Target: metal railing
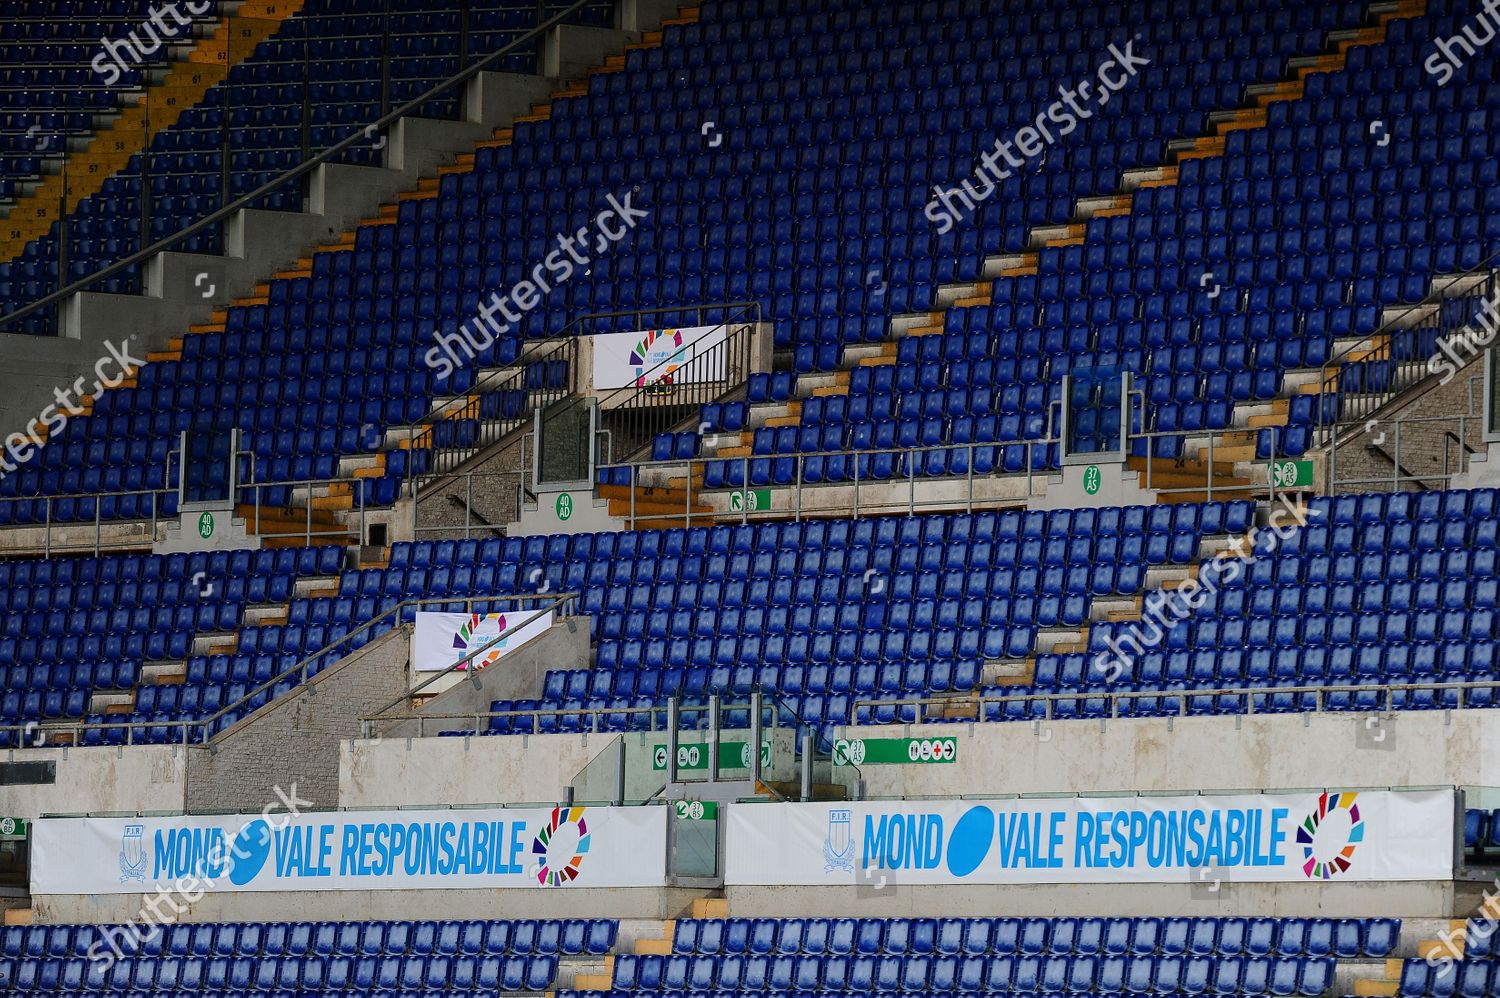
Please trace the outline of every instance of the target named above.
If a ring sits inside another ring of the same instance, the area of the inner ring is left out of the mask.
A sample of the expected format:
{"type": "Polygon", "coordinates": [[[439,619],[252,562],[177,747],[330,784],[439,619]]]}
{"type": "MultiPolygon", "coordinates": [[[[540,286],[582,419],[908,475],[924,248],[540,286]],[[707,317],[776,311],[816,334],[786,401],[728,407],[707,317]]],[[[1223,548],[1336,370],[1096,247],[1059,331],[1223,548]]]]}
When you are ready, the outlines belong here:
{"type": "MultiPolygon", "coordinates": [[[[208,744],[231,714],[246,716],[276,699],[275,688],[283,684],[306,687],[323,666],[319,664],[329,655],[347,656],[389,632],[389,628],[377,630],[382,624],[403,625],[402,616],[421,607],[463,605],[470,608],[515,602],[547,604],[518,628],[543,613],[565,609],[577,600],[577,593],[550,594],[522,593],[475,597],[405,599],[320,648],[249,691],[244,696],[202,719],[110,722],[50,721],[0,726],[0,736],[7,736],[10,744],[19,747],[43,747],[54,742],[55,736],[68,735],[72,739],[61,747],[83,745],[88,732],[100,733],[100,745],[117,744],[106,740],[110,732],[124,731],[124,745],[137,745],[136,734],[143,729],[163,729],[174,733],[168,740],[151,739],[141,744],[208,744]],[[356,645],[352,643],[363,636],[368,636],[356,645]]],[[[412,694],[467,663],[508,637],[504,633],[459,659],[453,666],[412,690],[412,694]]]]}
{"type": "Polygon", "coordinates": [[[445,401],[439,399],[437,408],[420,419],[396,430],[409,440],[412,451],[427,451],[431,463],[409,476],[410,494],[417,495],[427,482],[445,478],[471,460],[482,455],[529,425],[535,410],[572,394],[579,348],[575,338],[532,343],[514,363],[497,372],[479,375],[474,385],[445,401]],[[559,381],[552,374],[564,369],[567,375],[559,381]]]}
{"type": "MultiPolygon", "coordinates": [[[[180,514],[168,515],[161,510],[168,497],[177,494],[177,488],[139,489],[116,492],[77,493],[32,497],[2,497],[0,504],[19,502],[43,503],[42,519],[33,523],[13,523],[0,528],[0,537],[30,530],[41,530],[40,546],[46,558],[59,553],[91,552],[97,557],[101,552],[117,548],[133,549],[156,543],[161,527],[180,522],[180,514]],[[104,499],[148,499],[150,516],[103,519],[104,499]],[[92,504],[92,515],[83,519],[61,519],[58,507],[65,502],[92,504]],[[81,543],[58,539],[58,535],[80,530],[90,530],[90,539],[81,543]],[[149,534],[142,536],[130,528],[148,523],[149,534]],[[106,538],[106,530],[119,530],[117,543],[106,538]]],[[[354,523],[335,525],[323,519],[331,514],[314,509],[309,500],[301,507],[262,500],[266,492],[273,490],[303,491],[310,500],[315,490],[350,484],[347,478],[332,478],[266,482],[245,481],[238,484],[234,498],[225,502],[233,507],[233,516],[245,519],[248,533],[281,538],[301,538],[308,547],[320,541],[345,543],[365,538],[371,511],[386,508],[369,505],[362,489],[354,489],[352,509],[339,512],[354,523]],[[300,530],[265,530],[267,524],[288,523],[288,519],[271,515],[295,510],[303,522],[300,530]],[[251,493],[251,502],[243,502],[244,493],[251,493]]]]}
{"type": "Polygon", "coordinates": [[[956,706],[976,706],[979,721],[985,719],[988,707],[995,707],[1003,715],[1007,705],[1023,704],[1026,716],[999,719],[993,723],[1040,722],[1059,720],[1087,720],[1169,716],[1176,717],[1196,716],[1189,702],[1194,699],[1230,697],[1242,700],[1245,709],[1229,712],[1237,714],[1338,713],[1387,713],[1407,709],[1479,709],[1500,705],[1500,681],[1452,681],[1437,680],[1426,682],[1335,685],[1279,685],[1195,688],[1165,683],[1155,690],[1083,690],[1049,693],[1007,694],[981,692],[921,697],[861,698],[850,701],[855,725],[887,723],[872,719],[876,708],[891,708],[898,714],[890,723],[943,723],[954,719],[943,712],[956,706]],[[1419,692],[1456,693],[1454,704],[1438,703],[1435,708],[1410,708],[1395,702],[1395,694],[1419,692]],[[1121,703],[1139,701],[1175,702],[1171,712],[1158,709],[1148,714],[1121,713],[1121,703]],[[1277,695],[1292,695],[1295,704],[1289,711],[1269,708],[1269,700],[1277,695]],[[1106,714],[1086,713],[1081,706],[1084,701],[1101,701],[1107,704],[1106,714]],[[1471,694],[1483,690],[1497,695],[1492,702],[1473,704],[1471,694]],[[1351,706],[1346,709],[1327,706],[1333,696],[1349,697],[1351,706]],[[906,718],[899,716],[903,708],[934,712],[926,717],[906,718]],[[1353,700],[1363,693],[1377,698],[1374,704],[1355,704],[1353,700]],[[1311,697],[1312,708],[1296,705],[1311,697]],[[866,709],[865,719],[861,721],[860,708],[866,709]],[[1033,705],[1039,705],[1042,713],[1038,716],[1033,705]],[[1059,705],[1066,705],[1067,711],[1059,712],[1059,705]]]}
{"type": "MultiPolygon", "coordinates": [[[[326,163],[334,161],[349,150],[378,140],[377,136],[402,118],[422,109],[433,100],[457,93],[459,88],[482,72],[490,69],[508,55],[538,51],[547,33],[590,5],[596,4],[598,0],[577,0],[565,9],[538,22],[536,26],[497,50],[476,59],[456,73],[363,126],[353,126],[346,136],[284,173],[264,183],[172,234],[159,239],[81,279],[71,282],[25,306],[0,317],[0,326],[8,326],[60,303],[132,268],[200,233],[222,224],[243,209],[252,207],[326,163]]],[[[537,7],[540,16],[545,14],[545,7],[537,7]]],[[[144,179],[149,184],[149,171],[144,179]]]]}
{"type": "MultiPolygon", "coordinates": [[[[1333,442],[1347,427],[1364,426],[1391,401],[1436,374],[1432,368],[1433,348],[1424,346],[1426,339],[1455,341],[1455,335],[1473,326],[1475,304],[1494,299],[1500,287],[1494,267],[1500,264],[1499,254],[1452,278],[1442,291],[1433,291],[1416,304],[1399,306],[1403,314],[1380,325],[1375,331],[1336,354],[1318,369],[1320,392],[1339,396],[1337,410],[1327,411],[1321,404],[1314,407],[1318,446],[1333,442]],[[1455,294],[1447,289],[1457,283],[1472,283],[1472,287],[1455,294]],[[1407,317],[1420,309],[1430,313],[1413,321],[1407,317]]],[[[1475,351],[1469,361],[1481,354],[1475,351]]]]}
{"type": "Polygon", "coordinates": [[[700,407],[724,400],[742,390],[752,371],[755,341],[764,316],[760,302],[735,301],[593,313],[572,320],[560,335],[576,330],[586,336],[588,324],[625,317],[637,319],[637,325],[663,328],[663,317],[693,315],[695,323],[723,331],[723,339],[683,356],[675,354],[639,374],[633,385],[596,392],[602,421],[608,424],[614,446],[621,455],[633,455],[658,435],[695,418],[700,407]],[[711,313],[719,317],[704,321],[711,313]]]}
{"type": "Polygon", "coordinates": [[[1480,452],[1485,426],[1476,386],[1482,386],[1483,376],[1475,375],[1466,380],[1467,411],[1451,416],[1397,416],[1369,422],[1361,436],[1352,436],[1330,445],[1328,451],[1328,493],[1413,490],[1428,491],[1450,488],[1453,479],[1467,473],[1470,458],[1480,452]],[[1346,474],[1339,469],[1349,467],[1349,459],[1340,460],[1339,451],[1349,448],[1360,449],[1382,466],[1389,467],[1389,474],[1361,473],[1346,474]],[[1411,465],[1436,462],[1438,466],[1433,471],[1411,465]],[[1480,445],[1471,447],[1471,439],[1480,445]]]}
{"type": "MultiPolygon", "coordinates": [[[[955,510],[1010,505],[1045,495],[1047,482],[1063,472],[1037,457],[1059,443],[1055,436],[1021,440],[938,444],[918,447],[805,451],[638,462],[613,466],[630,470],[632,481],[644,486],[686,476],[688,483],[680,512],[653,511],[642,515],[707,521],[800,518],[805,514],[828,515],[828,505],[810,500],[809,490],[844,489],[850,495],[839,508],[856,517],[864,513],[917,512],[933,509],[955,510]],[[709,462],[722,462],[730,471],[724,485],[711,488],[699,485],[709,462]],[[741,495],[739,508],[698,510],[698,506],[720,495],[741,495]],[[753,509],[744,494],[759,491],[773,492],[772,509],[753,509]],[[1005,448],[1020,448],[1024,451],[1019,470],[1003,471],[1005,448]],[[948,455],[947,470],[941,474],[930,474],[929,455],[948,455]],[[890,457],[891,474],[876,476],[871,469],[879,456],[890,457]],[[808,462],[821,461],[825,468],[816,482],[808,479],[808,462]],[[979,485],[1005,483],[1022,483],[1010,493],[979,485]],[[962,482],[961,492],[943,494],[942,484],[962,482]],[[981,454],[997,470],[976,472],[981,454]],[[953,472],[953,455],[963,455],[962,471],[953,472]],[[838,466],[841,478],[829,480],[829,465],[838,466]],[[904,487],[904,496],[891,491],[904,487]],[[775,463],[785,461],[779,473],[775,463]]],[[[1204,431],[1201,451],[1191,466],[1180,460],[1132,458],[1110,466],[1137,474],[1140,487],[1164,496],[1190,496],[1211,502],[1264,496],[1274,502],[1280,494],[1308,492],[1307,488],[1280,488],[1271,474],[1263,481],[1232,476],[1225,466],[1238,463],[1267,466],[1274,462],[1219,458],[1224,446],[1215,439],[1220,431],[1204,431]],[[1183,476],[1195,479],[1186,485],[1175,480],[1183,476]]],[[[1191,438],[1199,435],[1176,430],[1130,434],[1130,441],[1191,438]]],[[[633,489],[629,514],[633,520],[637,515],[633,489]]],[[[673,503],[652,498],[653,506],[673,503]]]]}

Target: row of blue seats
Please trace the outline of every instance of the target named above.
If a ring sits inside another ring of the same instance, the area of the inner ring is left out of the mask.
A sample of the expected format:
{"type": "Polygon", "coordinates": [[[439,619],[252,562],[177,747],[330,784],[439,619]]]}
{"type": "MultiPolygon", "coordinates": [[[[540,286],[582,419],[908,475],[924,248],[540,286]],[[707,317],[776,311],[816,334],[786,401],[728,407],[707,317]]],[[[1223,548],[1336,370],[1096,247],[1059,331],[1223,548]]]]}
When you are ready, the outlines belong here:
{"type": "Polygon", "coordinates": [[[689,955],[960,955],[1061,955],[1150,956],[1195,955],[1385,957],[1395,948],[1400,923],[1392,919],[1289,919],[1233,917],[1115,918],[1032,917],[1028,918],[856,919],[852,918],[677,920],[673,944],[673,953],[689,955]]]}
{"type": "Polygon", "coordinates": [[[10,589],[32,586],[47,587],[61,583],[84,583],[171,582],[201,576],[215,582],[233,576],[270,574],[333,575],[343,566],[345,554],[342,548],[335,546],[265,549],[254,551],[176,553],[167,555],[111,555],[100,557],[62,557],[43,560],[0,560],[0,585],[10,589]]]}
{"type": "MultiPolygon", "coordinates": [[[[1471,850],[1500,847],[1500,809],[1488,810],[1470,808],[1465,810],[1464,827],[1465,847],[1471,850]]],[[[1466,941],[1465,956],[1483,956],[1489,953],[1489,933],[1485,933],[1483,940],[1476,941],[1476,936],[1470,936],[1466,941]]]]}
{"type": "Polygon", "coordinates": [[[862,994],[937,991],[983,992],[1160,993],[1183,995],[1322,995],[1333,982],[1333,958],[1022,956],[961,957],[895,956],[621,956],[615,958],[613,977],[614,989],[628,991],[748,992],[843,991],[862,994]]]}
{"type": "Polygon", "coordinates": [[[524,562],[528,564],[566,560],[597,559],[631,560],[640,557],[681,556],[688,554],[741,554],[788,549],[803,551],[854,547],[879,548],[1035,539],[1069,535],[1154,534],[1197,530],[1204,535],[1244,533],[1253,522],[1255,503],[1245,501],[1086,509],[1010,511],[909,517],[772,522],[624,532],[502,539],[401,542],[392,545],[389,566],[427,568],[469,563],[524,562]]]}
{"type": "Polygon", "coordinates": [[[1395,994],[1401,998],[1491,998],[1500,984],[1496,972],[1496,962],[1492,960],[1467,960],[1438,964],[1431,961],[1407,959],[1403,962],[1401,973],[1395,994]]]}
{"type": "Polygon", "coordinates": [[[0,960],[0,985],[13,995],[91,993],[109,989],[164,994],[251,990],[329,994],[375,992],[539,992],[549,989],[556,976],[558,961],[556,956],[407,956],[371,957],[299,957],[225,958],[169,957],[109,961],[84,958],[0,960]]]}
{"type": "Polygon", "coordinates": [[[60,925],[0,928],[0,955],[13,959],[45,956],[62,959],[89,955],[90,948],[120,945],[125,957],[192,956],[203,957],[276,956],[507,955],[600,955],[611,950],[618,924],[611,919],[527,920],[508,921],[375,921],[268,923],[210,923],[170,925],[143,936],[113,931],[109,927],[60,925]]]}

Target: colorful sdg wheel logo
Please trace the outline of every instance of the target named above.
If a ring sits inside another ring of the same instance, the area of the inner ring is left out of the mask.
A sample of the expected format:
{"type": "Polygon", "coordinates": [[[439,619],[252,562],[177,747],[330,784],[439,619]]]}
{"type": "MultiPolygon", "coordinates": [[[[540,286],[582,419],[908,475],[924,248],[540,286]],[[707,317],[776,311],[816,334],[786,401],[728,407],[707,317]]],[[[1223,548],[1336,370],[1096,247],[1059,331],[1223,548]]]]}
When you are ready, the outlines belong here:
{"type": "Polygon", "coordinates": [[[536,873],[539,883],[548,887],[562,886],[576,879],[579,875],[584,856],[590,851],[591,839],[584,815],[585,808],[554,808],[548,822],[534,838],[531,851],[539,864],[536,873]]]}
{"type": "MultiPolygon", "coordinates": [[[[468,622],[461,626],[454,638],[453,645],[460,659],[467,654],[471,645],[490,640],[489,638],[477,639],[476,634],[485,621],[492,618],[496,620],[497,633],[504,633],[507,625],[505,616],[501,614],[484,615],[475,613],[468,622]]],[[[484,656],[459,667],[460,672],[471,666],[476,669],[482,669],[492,664],[504,651],[508,643],[508,637],[489,649],[484,656]]]]}
{"type": "Polygon", "coordinates": [[[678,368],[678,364],[668,362],[670,358],[682,350],[684,340],[680,330],[652,330],[647,333],[631,352],[629,362],[634,368],[637,387],[645,387],[647,376],[651,377],[653,386],[669,388],[672,382],[672,376],[678,368]]]}
{"type": "Polygon", "coordinates": [[[1345,872],[1350,868],[1353,854],[1364,837],[1365,825],[1356,802],[1357,793],[1325,794],[1319,797],[1318,805],[1299,826],[1296,840],[1303,848],[1303,872],[1309,879],[1328,880],[1345,872]]]}

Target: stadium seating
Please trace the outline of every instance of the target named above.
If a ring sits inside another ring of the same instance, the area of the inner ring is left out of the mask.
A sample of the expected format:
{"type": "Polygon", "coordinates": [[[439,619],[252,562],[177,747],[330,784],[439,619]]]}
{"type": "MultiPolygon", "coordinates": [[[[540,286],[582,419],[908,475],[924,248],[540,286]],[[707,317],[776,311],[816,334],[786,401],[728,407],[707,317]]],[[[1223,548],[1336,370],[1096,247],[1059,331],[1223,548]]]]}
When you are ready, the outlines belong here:
{"type": "Polygon", "coordinates": [[[1423,959],[1402,960],[1397,995],[1403,998],[1487,998],[1500,989],[1500,979],[1496,976],[1500,967],[1499,952],[1494,937],[1499,930],[1493,920],[1470,918],[1466,926],[1461,959],[1442,961],[1423,959]]]}
{"type": "MultiPolygon", "coordinates": [[[[1389,698],[1344,688],[1385,684],[1500,682],[1495,653],[1500,592],[1500,514],[1493,489],[1441,493],[1319,497],[1310,502],[1308,524],[1279,542],[1270,530],[1258,534],[1253,561],[1241,573],[1226,569],[1212,575],[1215,594],[1194,611],[1161,623],[1094,623],[1085,655],[1038,655],[1034,693],[1149,691],[1189,695],[1194,689],[1253,688],[1254,711],[1280,712],[1316,709],[1317,692],[1277,692],[1275,687],[1325,687],[1324,710],[1429,709],[1460,706],[1459,689],[1396,690],[1389,698]],[[1136,648],[1133,638],[1149,647],[1128,657],[1129,672],[1111,684],[1095,672],[1119,647],[1136,648]]],[[[1248,709],[1243,695],[1166,696],[1120,701],[1122,715],[1178,714],[1185,698],[1187,713],[1238,713],[1248,709]]],[[[1105,716],[1109,706],[1097,697],[1058,703],[1062,716],[1105,716]]],[[[990,709],[1014,720],[1043,716],[1044,703],[990,704],[990,709]]],[[[1500,688],[1478,688],[1465,693],[1463,706],[1494,706],[1500,688]]]]}
{"type": "MultiPolygon", "coordinates": [[[[439,384],[422,362],[434,327],[453,333],[489,293],[515,285],[553,248],[554,237],[588,224],[610,195],[630,191],[653,215],[484,351],[475,364],[508,364],[519,356],[522,337],[550,336],[584,313],[757,299],[798,372],[838,368],[844,345],[883,339],[892,314],[928,307],[939,284],[977,276],[984,254],[1011,248],[1031,224],[1067,222],[1076,199],[1117,188],[1122,170],[1162,162],[1168,140],[1203,133],[1211,110],[1239,103],[1245,84],[1278,79],[1288,58],[1319,51],[1329,30],[1358,25],[1364,6],[1354,0],[1312,8],[1282,0],[1256,0],[1233,12],[1190,6],[1164,18],[1145,0],[1103,14],[1091,4],[1029,0],[971,16],[959,0],[870,6],[848,0],[806,14],[796,4],[709,3],[696,24],[669,26],[663,46],[630,52],[622,72],[593,75],[587,96],[555,102],[549,119],[518,123],[511,145],[478,149],[473,170],[445,175],[437,197],[402,202],[395,225],[361,225],[352,250],[317,254],[311,277],[272,281],[268,303],[230,308],[225,332],[187,336],[182,361],[148,365],[137,388],[111,393],[92,418],[75,420],[50,447],[45,469],[28,469],[0,484],[0,499],[64,492],[67,472],[97,475],[139,467],[145,482],[159,482],[165,458],[150,449],[196,419],[249,432],[260,482],[284,482],[281,472],[331,474],[339,456],[379,448],[385,427],[422,416],[434,397],[471,388],[472,368],[439,384]],[[932,189],[970,174],[980,153],[1053,94],[1052,76],[1081,77],[1138,29],[1154,63],[1063,144],[1066,149],[1005,183],[976,222],[939,236],[923,211],[932,189]],[[843,31],[861,40],[844,55],[825,56],[843,31]],[[707,145],[700,122],[713,116],[724,144],[707,145]],[[110,443],[104,466],[83,461],[94,442],[110,443]],[[961,25],[964,37],[933,34],[939,25],[961,25]],[[831,135],[841,153],[823,154],[831,135]]],[[[984,377],[949,376],[952,398],[919,360],[944,343],[902,343],[901,403],[877,374],[872,405],[804,424],[824,444],[844,426],[868,423],[873,446],[1032,436],[1062,370],[1045,371],[1037,336],[1004,337],[984,377]]],[[[385,479],[365,479],[360,488],[382,505],[424,452],[398,453],[385,479]]],[[[1049,454],[1007,450],[976,470],[1049,464],[1049,454]]],[[[922,473],[953,473],[952,455],[932,458],[922,473]]],[[[780,453],[802,436],[794,431],[765,444],[780,453]]],[[[453,420],[454,444],[469,430],[453,420]]]]}
{"type": "Polygon", "coordinates": [[[168,925],[147,933],[115,960],[91,959],[98,954],[111,954],[110,941],[135,937],[111,934],[117,927],[59,925],[0,928],[0,986],[8,994],[150,994],[169,997],[204,993],[377,995],[382,994],[487,994],[550,989],[560,957],[606,954],[615,944],[617,922],[598,920],[261,923],[205,923],[168,925]]]}
{"type": "Polygon", "coordinates": [[[1465,848],[1472,851],[1500,848],[1500,809],[1490,810],[1470,808],[1465,810],[1464,832],[1465,848]]]}
{"type": "MultiPolygon", "coordinates": [[[[148,151],[138,152],[99,191],[80,202],[67,230],[68,284],[180,230],[297,166],[459,71],[462,44],[471,63],[520,37],[537,24],[538,4],[500,0],[432,0],[414,8],[392,5],[388,24],[348,0],[310,0],[252,52],[236,56],[231,73],[173,125],[154,135],[148,151]],[[382,95],[383,39],[389,33],[388,89],[382,95]],[[151,218],[146,243],[141,243],[143,209],[151,218]],[[226,136],[230,162],[224,170],[226,136]]],[[[60,229],[55,225],[49,235],[28,245],[23,258],[0,266],[0,315],[56,290],[60,229]]],[[[95,285],[94,290],[115,293],[141,293],[141,270],[134,266],[95,285]]],[[[112,0],[119,32],[138,28],[152,4],[112,0]]],[[[257,203],[259,208],[301,211],[304,191],[291,183],[257,203]]],[[[179,252],[222,253],[222,230],[212,227],[178,244],[179,252]]],[[[381,143],[373,139],[340,154],[341,163],[379,163],[381,143]]],[[[537,69],[534,49],[515,53],[493,66],[498,71],[532,73],[537,69]]],[[[450,94],[423,104],[419,115],[452,119],[458,115],[458,97],[450,94]]],[[[610,3],[599,0],[572,17],[577,24],[609,24],[610,3]]],[[[24,320],[24,332],[54,333],[51,315],[24,320]]],[[[570,2],[546,0],[547,17],[570,7],[570,2]]],[[[83,48],[85,65],[96,54],[95,31],[83,48]]],[[[84,117],[80,131],[93,128],[92,120],[84,117]]],[[[138,85],[139,72],[130,73],[126,81],[138,85]]]]}
{"type": "MultiPolygon", "coordinates": [[[[122,40],[134,32],[149,45],[150,37],[142,28],[155,5],[147,0],[97,0],[84,6],[59,0],[40,0],[0,12],[0,50],[4,55],[0,72],[0,200],[9,200],[20,181],[42,174],[44,157],[62,154],[67,138],[83,136],[94,130],[99,116],[118,109],[122,93],[140,85],[145,69],[165,61],[167,53],[162,49],[144,55],[144,66],[128,65],[111,85],[91,65],[107,40],[122,40]]],[[[216,0],[194,5],[203,10],[202,19],[215,16],[216,0]]]]}
{"type": "MultiPolygon", "coordinates": [[[[611,995],[758,992],[821,994],[916,993],[962,994],[1029,993],[1322,995],[1332,983],[1335,960],[1388,956],[1395,946],[1399,922],[1386,919],[1331,920],[1212,918],[1031,918],[678,920],[670,956],[617,956],[611,995]]],[[[590,992],[562,991],[564,998],[581,998],[590,992]]]]}
{"type": "MultiPolygon", "coordinates": [[[[191,655],[195,635],[231,633],[241,626],[245,606],[286,601],[293,596],[296,579],[336,575],[345,557],[340,547],[248,551],[0,562],[0,726],[65,721],[126,723],[198,719],[234,703],[299,660],[299,655],[256,654],[235,662],[193,659],[184,684],[141,684],[142,667],[150,662],[182,661],[191,655]],[[93,714],[90,703],[93,692],[124,692],[135,690],[133,713],[93,714]]],[[[163,728],[135,732],[89,730],[84,743],[181,740],[180,730],[163,728]]],[[[24,735],[0,732],[0,747],[27,743],[24,735]]],[[[323,645],[339,637],[337,632],[319,631],[323,645]]],[[[276,689],[259,697],[260,704],[286,690],[276,689]]]]}

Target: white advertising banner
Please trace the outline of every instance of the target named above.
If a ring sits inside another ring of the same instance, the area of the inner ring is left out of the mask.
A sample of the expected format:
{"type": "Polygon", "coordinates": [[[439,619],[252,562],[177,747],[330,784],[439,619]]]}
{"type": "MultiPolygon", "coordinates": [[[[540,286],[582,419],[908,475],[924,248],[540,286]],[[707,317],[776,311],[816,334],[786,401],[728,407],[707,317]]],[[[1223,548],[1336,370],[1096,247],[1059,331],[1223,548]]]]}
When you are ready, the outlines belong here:
{"type": "Polygon", "coordinates": [[[597,390],[656,384],[666,385],[723,380],[725,367],[725,350],[708,353],[728,341],[728,325],[720,325],[674,328],[596,335],[591,338],[593,353],[593,387],[597,390]]]}
{"type": "Polygon", "coordinates": [[[1435,791],[986,801],[872,802],[837,804],[734,804],[729,807],[726,854],[727,885],[847,885],[876,878],[903,885],[1157,883],[1216,880],[1227,882],[1388,881],[1450,879],[1454,868],[1454,790],[1435,791]]]}
{"type": "Polygon", "coordinates": [[[31,843],[31,892],[43,895],[127,894],[175,891],[185,894],[284,891],[626,887],[660,887],[666,883],[666,806],[366,812],[149,818],[42,818],[35,822],[31,843]]]}
{"type": "Polygon", "coordinates": [[[549,610],[539,615],[537,610],[512,610],[503,613],[471,614],[418,611],[412,639],[412,666],[415,672],[440,672],[448,669],[471,652],[479,649],[503,635],[504,640],[490,648],[471,663],[477,668],[484,668],[526,642],[548,630],[553,624],[553,611],[549,610]]]}

